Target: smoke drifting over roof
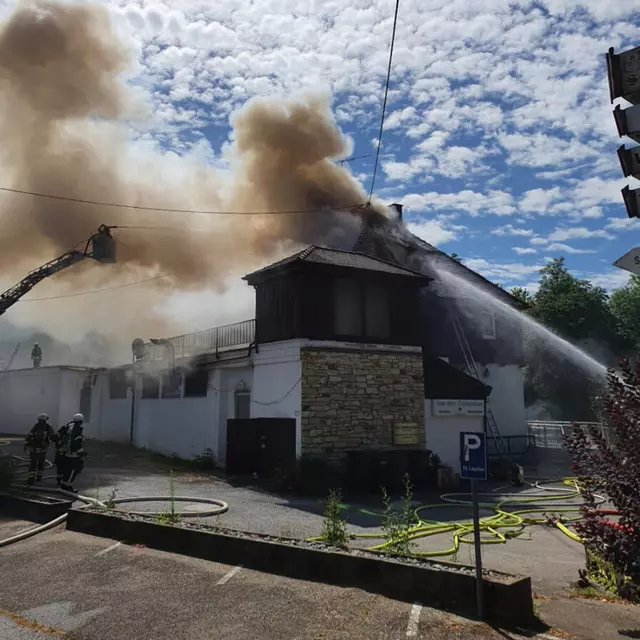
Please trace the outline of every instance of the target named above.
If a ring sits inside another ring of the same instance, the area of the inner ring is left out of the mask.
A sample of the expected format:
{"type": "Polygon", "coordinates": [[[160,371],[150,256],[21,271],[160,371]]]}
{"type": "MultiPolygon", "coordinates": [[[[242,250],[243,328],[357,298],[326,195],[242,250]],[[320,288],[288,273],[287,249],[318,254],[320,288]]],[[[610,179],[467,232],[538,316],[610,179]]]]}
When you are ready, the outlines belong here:
{"type": "MultiPolygon", "coordinates": [[[[295,101],[268,99],[249,101],[232,119],[233,134],[231,175],[187,159],[183,162],[140,149],[127,134],[123,123],[139,111],[136,96],[120,77],[130,64],[129,50],[117,37],[105,6],[38,1],[20,5],[0,29],[0,118],[2,186],[55,195],[149,207],[235,211],[270,211],[341,207],[366,202],[366,192],[348,171],[331,161],[350,152],[348,143],[335,124],[327,97],[312,96],[295,101]]],[[[340,243],[340,233],[357,234],[358,220],[349,214],[326,213],[253,216],[209,216],[137,211],[3,193],[0,197],[0,270],[14,279],[88,237],[101,224],[166,227],[162,230],[119,230],[118,266],[78,265],[56,279],[85,286],[161,273],[175,274],[169,284],[182,289],[219,286],[228,274],[266,261],[288,243],[340,243]]],[[[141,308],[150,309],[149,295],[139,294],[141,308]]]]}

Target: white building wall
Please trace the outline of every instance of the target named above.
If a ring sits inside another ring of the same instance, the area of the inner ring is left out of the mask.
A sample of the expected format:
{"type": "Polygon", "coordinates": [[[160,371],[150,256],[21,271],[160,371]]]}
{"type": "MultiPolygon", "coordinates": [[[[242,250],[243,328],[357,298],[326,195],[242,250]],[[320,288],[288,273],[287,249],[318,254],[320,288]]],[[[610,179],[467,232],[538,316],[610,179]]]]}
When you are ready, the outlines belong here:
{"type": "MultiPolygon", "coordinates": [[[[487,364],[488,375],[482,377],[482,381],[493,388],[488,400],[487,405],[493,413],[497,426],[502,436],[523,436],[527,434],[526,411],[524,397],[524,383],[523,370],[517,364],[502,366],[495,364],[487,364]]],[[[484,372],[484,367],[479,367],[478,372],[484,372]]]]}
{"type": "MultiPolygon", "coordinates": [[[[59,416],[60,426],[70,421],[75,413],[80,412],[80,400],[81,390],[85,380],[89,372],[85,371],[67,370],[61,369],[60,389],[59,416]]],[[[86,429],[90,427],[91,419],[95,417],[92,411],[85,424],[86,429]]]]}
{"type": "Polygon", "coordinates": [[[7,372],[5,376],[0,376],[0,433],[8,433],[20,435],[26,434],[35,423],[39,413],[47,413],[50,417],[50,424],[56,429],[70,420],[74,413],[79,412],[80,400],[80,390],[87,374],[87,370],[61,367],[43,367],[38,369],[18,369],[7,372]]]}
{"type": "Polygon", "coordinates": [[[93,414],[91,423],[85,430],[87,437],[107,441],[128,443],[130,439],[131,397],[131,392],[129,391],[126,399],[110,399],[109,380],[109,373],[101,373],[97,375],[96,383],[93,388],[92,401],[92,410],[93,414]]]}
{"type": "Polygon", "coordinates": [[[438,455],[443,463],[451,467],[455,473],[460,473],[460,432],[484,432],[484,416],[433,416],[433,399],[425,399],[425,433],[426,447],[438,455]]]}
{"type": "Polygon", "coordinates": [[[302,372],[300,354],[301,345],[309,341],[291,340],[259,346],[260,351],[254,355],[254,389],[251,400],[251,418],[269,417],[296,418],[296,454],[299,458],[301,451],[301,380],[302,372]]]}

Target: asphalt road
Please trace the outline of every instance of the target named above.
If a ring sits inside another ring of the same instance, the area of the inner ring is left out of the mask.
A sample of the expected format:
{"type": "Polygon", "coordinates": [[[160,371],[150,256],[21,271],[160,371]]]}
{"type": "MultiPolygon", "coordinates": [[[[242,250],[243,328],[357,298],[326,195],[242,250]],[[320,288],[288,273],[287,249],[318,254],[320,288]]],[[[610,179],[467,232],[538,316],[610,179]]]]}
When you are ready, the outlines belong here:
{"type": "MultiPolygon", "coordinates": [[[[71,532],[59,527],[0,550],[0,637],[4,640],[45,640],[56,637],[71,640],[212,640],[299,640],[336,639],[365,640],[413,638],[429,640],[486,638],[492,640],[550,639],[609,640],[640,637],[640,608],[631,605],[549,597],[536,601],[548,629],[540,634],[500,630],[481,623],[420,606],[416,595],[416,603],[399,602],[362,591],[291,579],[124,544],[115,541],[71,532]]],[[[0,518],[0,538],[34,525],[0,518]]]]}

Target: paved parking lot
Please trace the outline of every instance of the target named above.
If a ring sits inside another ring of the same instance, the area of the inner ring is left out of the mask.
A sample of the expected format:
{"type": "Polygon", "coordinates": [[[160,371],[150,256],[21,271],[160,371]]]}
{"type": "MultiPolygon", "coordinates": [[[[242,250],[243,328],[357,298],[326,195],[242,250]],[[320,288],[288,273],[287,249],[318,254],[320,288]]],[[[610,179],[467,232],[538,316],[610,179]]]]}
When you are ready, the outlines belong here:
{"type": "MultiPolygon", "coordinates": [[[[208,497],[222,499],[230,505],[229,511],[221,516],[204,520],[210,524],[240,530],[286,537],[303,538],[320,535],[322,528],[323,500],[276,495],[250,487],[235,485],[224,479],[203,473],[177,471],[173,480],[175,495],[208,497]]],[[[584,551],[580,544],[572,541],[556,529],[531,526],[524,535],[499,545],[483,545],[483,562],[488,569],[531,576],[534,589],[538,594],[555,595],[565,592],[578,578],[578,569],[584,567],[584,551]]],[[[114,489],[118,497],[168,495],[170,490],[169,462],[150,458],[148,454],[125,446],[91,441],[87,446],[90,456],[86,470],[79,478],[77,486],[84,494],[106,500],[114,489]]],[[[380,519],[359,514],[357,507],[381,509],[379,497],[373,496],[361,504],[352,504],[347,516],[349,533],[371,533],[380,531],[380,519]]],[[[469,520],[472,514],[469,507],[439,509],[428,514],[429,518],[446,520],[469,520]]],[[[451,534],[420,539],[416,550],[431,551],[451,548],[451,534]]],[[[466,564],[474,563],[473,546],[463,544],[455,557],[448,556],[441,559],[466,564]]],[[[166,510],[169,504],[155,503],[137,503],[134,508],[138,510],[166,510]]],[[[438,492],[416,497],[427,503],[439,500],[438,492]]],[[[21,445],[17,441],[4,451],[21,455],[21,445]]],[[[354,544],[365,547],[376,543],[370,540],[358,540],[354,544]]],[[[486,510],[481,516],[492,514],[486,510]]]]}
{"type": "MultiPolygon", "coordinates": [[[[294,580],[211,562],[120,544],[115,541],[70,532],[60,527],[0,550],[0,636],[5,640],[31,640],[62,637],[72,640],[211,640],[354,639],[463,639],[580,638],[598,640],[619,637],[619,630],[637,627],[636,609],[619,605],[629,620],[617,613],[612,623],[607,617],[611,613],[598,613],[598,624],[593,633],[571,635],[554,627],[539,635],[493,629],[486,625],[410,603],[399,602],[358,590],[294,580]]],[[[30,524],[0,519],[0,538],[30,524]]],[[[593,605],[574,600],[572,617],[585,621],[585,608],[593,605]]],[[[553,614],[562,629],[572,626],[563,609],[553,614]]]]}
{"type": "MultiPolygon", "coordinates": [[[[356,590],[288,579],[243,569],[125,545],[113,546],[116,542],[75,533],[59,528],[0,550],[2,569],[0,573],[0,636],[7,640],[63,635],[70,639],[104,640],[221,639],[349,639],[502,637],[485,625],[356,590]]],[[[0,524],[0,536],[4,536],[23,523],[5,522],[0,524]]]]}

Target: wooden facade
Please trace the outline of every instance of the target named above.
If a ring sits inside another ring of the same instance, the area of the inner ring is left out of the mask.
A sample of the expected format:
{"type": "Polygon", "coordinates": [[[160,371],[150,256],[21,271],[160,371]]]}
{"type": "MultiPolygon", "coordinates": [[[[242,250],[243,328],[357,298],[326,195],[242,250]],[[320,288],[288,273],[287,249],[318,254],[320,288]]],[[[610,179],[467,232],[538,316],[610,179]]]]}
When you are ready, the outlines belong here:
{"type": "Polygon", "coordinates": [[[407,271],[406,275],[308,262],[299,260],[274,269],[263,270],[246,278],[256,291],[256,340],[258,344],[298,338],[394,345],[421,346],[423,339],[420,318],[418,313],[422,292],[428,281],[426,277],[407,271]]]}

